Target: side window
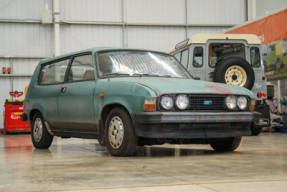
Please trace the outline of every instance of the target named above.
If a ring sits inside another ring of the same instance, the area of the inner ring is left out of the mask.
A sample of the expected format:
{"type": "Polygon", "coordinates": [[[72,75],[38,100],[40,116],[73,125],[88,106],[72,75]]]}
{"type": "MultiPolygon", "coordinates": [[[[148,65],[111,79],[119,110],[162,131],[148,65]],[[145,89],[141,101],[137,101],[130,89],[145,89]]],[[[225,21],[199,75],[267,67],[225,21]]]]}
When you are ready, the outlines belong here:
{"type": "Polygon", "coordinates": [[[187,68],[188,62],[188,49],[184,50],[175,54],[174,57],[186,68],[187,68]]]}
{"type": "Polygon", "coordinates": [[[41,69],[38,80],[38,84],[41,85],[45,85],[60,84],[64,82],[66,70],[69,62],[69,58],[65,60],[59,61],[57,62],[42,66],[41,69]]]}
{"type": "Polygon", "coordinates": [[[179,52],[175,54],[174,56],[180,63],[181,52],[179,52]]]}
{"type": "Polygon", "coordinates": [[[93,80],[95,79],[94,72],[94,68],[92,55],[82,55],[84,56],[79,56],[74,58],[68,75],[68,82],[84,81],[89,80],[93,80]]]}
{"type": "Polygon", "coordinates": [[[184,67],[187,68],[188,60],[188,49],[181,52],[181,62],[184,67]]]}
{"type": "Polygon", "coordinates": [[[203,65],[203,48],[201,47],[196,47],[194,48],[193,61],[193,66],[196,67],[202,67],[203,65]]]}
{"type": "Polygon", "coordinates": [[[260,59],[260,51],[258,47],[251,47],[250,51],[251,59],[250,57],[251,61],[251,66],[254,67],[259,67],[261,66],[260,59]]]}

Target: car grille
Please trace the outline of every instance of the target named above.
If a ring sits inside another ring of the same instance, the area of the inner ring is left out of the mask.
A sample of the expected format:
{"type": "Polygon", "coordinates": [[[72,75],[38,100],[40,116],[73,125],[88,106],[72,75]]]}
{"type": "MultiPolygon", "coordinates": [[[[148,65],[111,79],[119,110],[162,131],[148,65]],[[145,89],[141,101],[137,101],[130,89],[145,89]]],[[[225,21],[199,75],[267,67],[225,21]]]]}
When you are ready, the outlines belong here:
{"type": "Polygon", "coordinates": [[[187,110],[225,110],[225,100],[226,96],[214,95],[189,95],[190,103],[189,108],[188,106],[187,110]]]}

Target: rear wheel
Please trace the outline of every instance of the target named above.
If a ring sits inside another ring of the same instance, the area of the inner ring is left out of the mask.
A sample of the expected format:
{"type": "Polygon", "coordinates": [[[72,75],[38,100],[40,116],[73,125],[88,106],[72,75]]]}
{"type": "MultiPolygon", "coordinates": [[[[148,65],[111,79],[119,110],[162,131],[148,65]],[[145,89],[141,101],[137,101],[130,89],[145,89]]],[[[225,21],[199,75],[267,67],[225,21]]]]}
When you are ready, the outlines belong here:
{"type": "Polygon", "coordinates": [[[242,139],[242,137],[240,136],[236,137],[232,137],[225,139],[210,143],[211,147],[216,151],[233,151],[238,148],[241,143],[242,139]]]}
{"type": "Polygon", "coordinates": [[[53,139],[53,137],[48,131],[46,127],[42,116],[40,112],[37,112],[33,118],[32,123],[32,127],[31,134],[33,146],[38,149],[46,149],[50,147],[52,143],[53,139]]]}
{"type": "Polygon", "coordinates": [[[135,133],[130,115],[127,111],[121,108],[114,108],[109,114],[106,121],[105,126],[105,137],[106,141],[105,143],[110,154],[114,156],[129,156],[133,155],[136,149],[138,139],[135,133]]]}

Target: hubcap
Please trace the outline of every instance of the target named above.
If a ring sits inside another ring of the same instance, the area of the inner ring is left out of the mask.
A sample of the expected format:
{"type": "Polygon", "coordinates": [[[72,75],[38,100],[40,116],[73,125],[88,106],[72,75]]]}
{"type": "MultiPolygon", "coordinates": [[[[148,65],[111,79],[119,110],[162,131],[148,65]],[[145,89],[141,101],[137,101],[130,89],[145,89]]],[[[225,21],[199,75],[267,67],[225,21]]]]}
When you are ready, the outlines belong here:
{"type": "Polygon", "coordinates": [[[122,121],[118,116],[114,116],[116,117],[113,117],[111,121],[110,121],[108,133],[109,137],[109,140],[111,145],[114,149],[118,149],[122,144],[124,136],[124,126],[122,121]]]}
{"type": "Polygon", "coordinates": [[[34,123],[33,130],[33,136],[35,141],[38,142],[41,140],[43,132],[43,127],[42,122],[40,118],[37,118],[34,123]]]}
{"type": "Polygon", "coordinates": [[[230,67],[226,70],[225,77],[225,81],[227,84],[241,86],[242,88],[245,84],[247,80],[247,76],[245,71],[242,67],[235,65],[230,67]]]}

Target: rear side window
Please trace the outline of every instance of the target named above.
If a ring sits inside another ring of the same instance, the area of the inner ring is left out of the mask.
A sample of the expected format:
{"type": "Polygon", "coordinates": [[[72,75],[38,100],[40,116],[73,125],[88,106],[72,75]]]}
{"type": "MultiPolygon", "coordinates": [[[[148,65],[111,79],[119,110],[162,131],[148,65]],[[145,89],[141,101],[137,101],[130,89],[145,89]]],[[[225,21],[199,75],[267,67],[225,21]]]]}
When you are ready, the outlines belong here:
{"type": "Polygon", "coordinates": [[[187,68],[188,62],[188,49],[184,50],[175,54],[174,53],[174,57],[185,67],[183,68],[187,68]]]}
{"type": "Polygon", "coordinates": [[[209,51],[209,63],[210,67],[215,67],[217,64],[218,63],[227,58],[232,57],[239,57],[245,59],[244,50],[244,45],[242,44],[210,44],[209,51]]]}
{"type": "Polygon", "coordinates": [[[251,47],[250,52],[251,59],[250,57],[251,62],[251,66],[254,67],[259,67],[261,66],[260,59],[260,51],[258,47],[251,47]]]}
{"type": "Polygon", "coordinates": [[[95,79],[94,72],[94,68],[92,55],[82,55],[84,56],[79,56],[74,58],[68,75],[68,82],[85,81],[89,80],[93,80],[95,79]]]}
{"type": "Polygon", "coordinates": [[[60,84],[64,82],[66,70],[69,62],[69,58],[65,60],[59,61],[57,62],[42,66],[39,77],[38,82],[39,85],[45,85],[60,84]]]}
{"type": "Polygon", "coordinates": [[[193,61],[193,66],[196,67],[202,67],[203,65],[203,48],[201,47],[196,47],[194,48],[193,61]]]}

